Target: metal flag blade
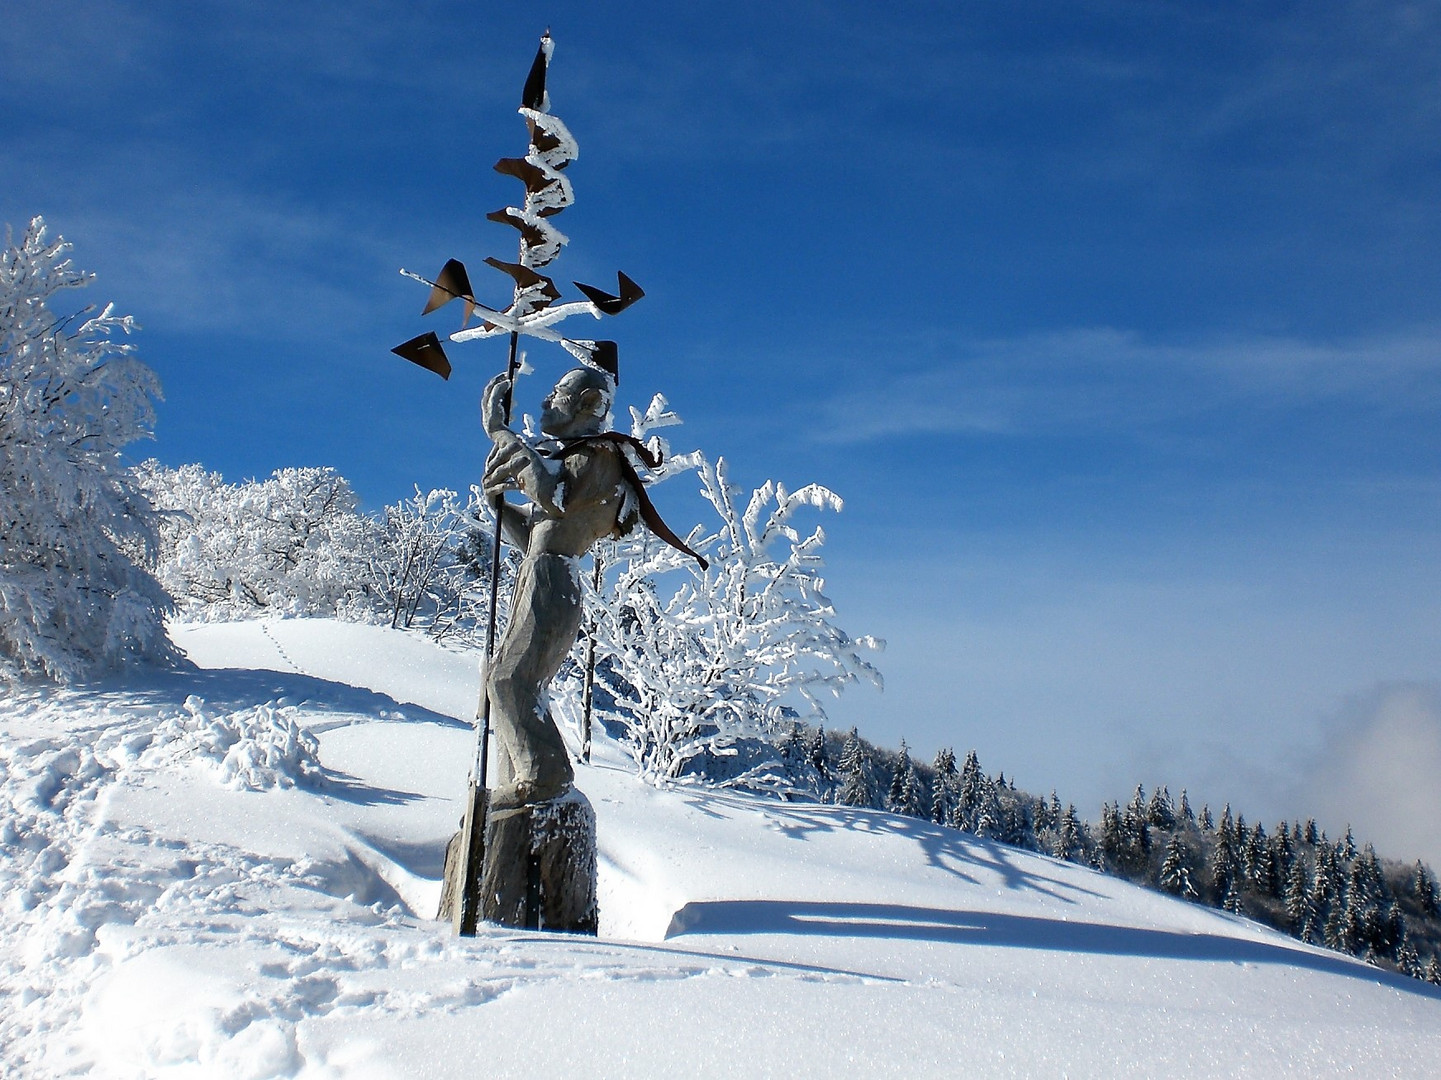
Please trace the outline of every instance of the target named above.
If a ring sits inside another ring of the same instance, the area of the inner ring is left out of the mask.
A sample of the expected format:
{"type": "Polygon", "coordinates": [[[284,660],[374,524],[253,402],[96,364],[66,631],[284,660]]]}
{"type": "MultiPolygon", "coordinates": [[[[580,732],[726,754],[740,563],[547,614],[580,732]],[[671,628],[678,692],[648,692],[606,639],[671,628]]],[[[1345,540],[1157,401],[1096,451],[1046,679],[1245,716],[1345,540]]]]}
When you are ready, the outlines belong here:
{"type": "MultiPolygon", "coordinates": [[[[542,169],[524,158],[502,158],[494,166],[494,171],[503,175],[512,176],[523,181],[528,197],[533,198],[547,188],[564,182],[548,175],[542,169]]],[[[534,212],[539,216],[544,217],[552,216],[562,211],[571,202],[568,190],[562,189],[560,196],[554,200],[552,205],[537,205],[534,212]]]]}
{"type": "Polygon", "coordinates": [[[548,238],[544,232],[512,213],[511,207],[486,214],[487,220],[499,223],[511,225],[519,231],[527,247],[536,248],[546,243],[548,238]]]}
{"type": "Polygon", "coordinates": [[[619,383],[617,342],[612,341],[599,341],[562,339],[561,346],[583,364],[607,373],[618,387],[619,383]]]}
{"type": "Polygon", "coordinates": [[[453,369],[435,333],[428,332],[391,349],[393,353],[439,375],[447,381],[453,369]]]}
{"type": "Polygon", "coordinates": [[[520,289],[528,289],[540,285],[540,292],[552,302],[559,299],[561,295],[553,280],[521,264],[505,262],[494,257],[487,257],[484,261],[489,265],[509,275],[520,289]]]}
{"type": "Polygon", "coordinates": [[[643,291],[635,282],[622,272],[617,272],[619,296],[614,296],[594,287],[578,282],[573,283],[591,301],[600,312],[609,315],[616,315],[645,295],[643,291]]]}
{"type": "Polygon", "coordinates": [[[422,315],[428,314],[443,306],[452,299],[474,297],[465,267],[459,260],[451,259],[446,263],[437,277],[422,315]]]}
{"type": "Polygon", "coordinates": [[[543,36],[537,53],[523,88],[521,107],[542,111],[545,111],[546,79],[551,42],[548,28],[543,36]]]}

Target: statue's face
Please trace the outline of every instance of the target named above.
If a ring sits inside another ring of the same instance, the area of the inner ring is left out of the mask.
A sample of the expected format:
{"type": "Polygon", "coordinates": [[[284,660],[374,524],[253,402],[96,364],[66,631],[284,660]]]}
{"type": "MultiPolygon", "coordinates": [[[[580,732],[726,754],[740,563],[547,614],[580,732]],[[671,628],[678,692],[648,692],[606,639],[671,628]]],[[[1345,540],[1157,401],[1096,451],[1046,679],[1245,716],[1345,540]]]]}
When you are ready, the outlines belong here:
{"type": "Polygon", "coordinates": [[[539,426],[544,433],[561,438],[598,432],[603,424],[606,412],[604,387],[599,383],[599,377],[584,369],[576,369],[563,376],[543,402],[539,426]]]}

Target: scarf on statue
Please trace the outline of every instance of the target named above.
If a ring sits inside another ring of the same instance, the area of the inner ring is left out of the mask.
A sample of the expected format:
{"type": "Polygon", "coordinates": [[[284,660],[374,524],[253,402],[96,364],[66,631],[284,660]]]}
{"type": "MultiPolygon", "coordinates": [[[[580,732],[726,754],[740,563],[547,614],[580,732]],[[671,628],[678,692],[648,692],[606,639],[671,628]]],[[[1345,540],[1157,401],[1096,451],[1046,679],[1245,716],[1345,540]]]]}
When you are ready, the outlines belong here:
{"type": "Polygon", "coordinates": [[[695,559],[703,570],[708,569],[709,563],[704,557],[692,549],[666,524],[649,498],[644,482],[626,452],[626,448],[631,449],[649,469],[658,469],[663,460],[639,439],[619,432],[612,431],[592,435],[571,437],[560,441],[558,446],[540,451],[543,456],[553,459],[562,458],[578,447],[598,442],[608,442],[616,447],[623,474],[634,490],[637,500],[641,519],[650,531],[673,548],[695,559]]]}

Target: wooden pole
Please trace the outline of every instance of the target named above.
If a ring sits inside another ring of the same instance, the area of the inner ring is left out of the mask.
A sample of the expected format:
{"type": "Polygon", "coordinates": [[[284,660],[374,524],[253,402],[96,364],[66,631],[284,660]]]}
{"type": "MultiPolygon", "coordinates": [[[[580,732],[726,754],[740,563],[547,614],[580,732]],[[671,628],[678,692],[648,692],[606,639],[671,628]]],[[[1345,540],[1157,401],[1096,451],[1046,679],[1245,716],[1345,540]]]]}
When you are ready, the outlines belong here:
{"type": "MultiPolygon", "coordinates": [[[[487,686],[498,626],[498,603],[503,537],[504,495],[496,495],[492,504],[496,524],[490,571],[488,620],[477,716],[477,739],[461,830],[460,863],[456,879],[460,885],[459,895],[454,906],[454,931],[461,936],[475,936],[478,927],[480,906],[480,883],[484,858],[485,823],[488,806],[488,753],[491,713],[491,704],[487,686]]],[[[507,372],[509,383],[503,401],[506,426],[510,423],[513,400],[514,381],[519,367],[518,332],[511,332],[507,372]]]]}
{"type": "MultiPolygon", "coordinates": [[[[591,616],[587,643],[583,700],[582,755],[584,762],[589,763],[591,758],[592,736],[593,691],[596,662],[597,635],[599,627],[599,614],[594,609],[591,616]]],[[[593,554],[593,590],[598,603],[602,583],[603,565],[599,550],[593,554]]]]}

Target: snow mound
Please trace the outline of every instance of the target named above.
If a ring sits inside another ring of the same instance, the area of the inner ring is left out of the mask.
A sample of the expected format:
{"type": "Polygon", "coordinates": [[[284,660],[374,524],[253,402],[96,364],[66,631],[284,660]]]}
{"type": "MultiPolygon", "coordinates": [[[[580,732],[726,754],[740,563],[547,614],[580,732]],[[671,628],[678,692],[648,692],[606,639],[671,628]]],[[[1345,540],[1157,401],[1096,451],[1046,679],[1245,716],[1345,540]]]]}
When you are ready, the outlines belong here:
{"type": "Polygon", "coordinates": [[[236,711],[207,713],[204,700],[193,695],[186,698],[182,712],[163,720],[155,734],[155,743],[142,759],[145,764],[154,766],[167,761],[194,759],[208,763],[226,786],[239,790],[260,791],[275,787],[290,788],[298,781],[320,774],[318,739],[297,722],[298,708],[272,701],[236,711]]]}

